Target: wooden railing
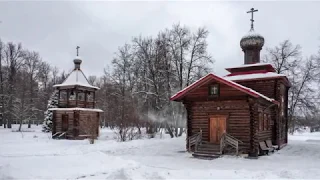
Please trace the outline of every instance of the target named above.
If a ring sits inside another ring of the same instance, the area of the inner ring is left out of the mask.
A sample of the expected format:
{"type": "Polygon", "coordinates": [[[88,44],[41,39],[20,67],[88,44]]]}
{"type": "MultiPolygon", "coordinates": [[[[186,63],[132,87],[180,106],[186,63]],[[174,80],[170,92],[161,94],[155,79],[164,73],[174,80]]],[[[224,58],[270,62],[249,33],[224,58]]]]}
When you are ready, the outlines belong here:
{"type": "Polygon", "coordinates": [[[202,130],[200,129],[201,130],[197,133],[196,133],[188,138],[188,142],[189,148],[188,146],[189,153],[191,150],[191,146],[195,145],[195,150],[197,150],[199,144],[201,143],[202,139],[202,130]]]}
{"type": "Polygon", "coordinates": [[[52,134],[52,138],[57,138],[55,137],[61,138],[61,137],[66,135],[67,132],[56,132],[53,136],[52,134]]]}
{"type": "Polygon", "coordinates": [[[223,151],[226,145],[230,145],[232,147],[236,149],[236,153],[238,156],[239,150],[239,144],[244,142],[239,140],[227,133],[225,133],[221,136],[220,143],[220,153],[222,154],[223,151]]]}

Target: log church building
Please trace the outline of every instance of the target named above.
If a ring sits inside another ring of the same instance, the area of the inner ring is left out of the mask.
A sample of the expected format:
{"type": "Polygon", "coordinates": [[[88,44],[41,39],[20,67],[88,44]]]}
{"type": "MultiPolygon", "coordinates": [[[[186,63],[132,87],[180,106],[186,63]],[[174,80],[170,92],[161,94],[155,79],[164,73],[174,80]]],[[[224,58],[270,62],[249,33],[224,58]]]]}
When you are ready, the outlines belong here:
{"type": "Polygon", "coordinates": [[[244,53],[244,64],[236,67],[226,68],[229,74],[223,77],[210,73],[172,96],[170,100],[184,103],[187,113],[187,149],[193,152],[193,156],[215,157],[229,152],[233,152],[246,154],[250,157],[256,157],[267,149],[274,148],[280,149],[288,143],[288,115],[287,111],[288,107],[288,90],[290,87],[290,83],[285,75],[281,74],[277,74],[274,68],[270,63],[260,63],[260,52],[264,44],[264,37],[254,32],[253,21],[253,12],[257,11],[252,8],[248,13],[252,13],[251,20],[251,28],[248,34],[243,37],[240,41],[240,46],[244,53]]]}

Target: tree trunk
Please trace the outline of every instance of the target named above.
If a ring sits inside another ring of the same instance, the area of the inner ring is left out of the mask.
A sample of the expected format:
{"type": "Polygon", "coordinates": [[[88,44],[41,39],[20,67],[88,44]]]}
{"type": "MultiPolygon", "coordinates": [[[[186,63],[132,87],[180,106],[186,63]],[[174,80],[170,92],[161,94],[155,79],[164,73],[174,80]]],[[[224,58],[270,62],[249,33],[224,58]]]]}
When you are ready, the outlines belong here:
{"type": "Polygon", "coordinates": [[[174,135],[170,127],[169,126],[169,125],[166,121],[166,128],[168,131],[171,138],[174,138],[174,135]]]}
{"type": "Polygon", "coordinates": [[[23,122],[22,118],[20,118],[20,122],[18,131],[21,131],[22,125],[22,120],[23,122]]]}
{"type": "Polygon", "coordinates": [[[31,128],[31,120],[28,120],[28,128],[31,128]]]}

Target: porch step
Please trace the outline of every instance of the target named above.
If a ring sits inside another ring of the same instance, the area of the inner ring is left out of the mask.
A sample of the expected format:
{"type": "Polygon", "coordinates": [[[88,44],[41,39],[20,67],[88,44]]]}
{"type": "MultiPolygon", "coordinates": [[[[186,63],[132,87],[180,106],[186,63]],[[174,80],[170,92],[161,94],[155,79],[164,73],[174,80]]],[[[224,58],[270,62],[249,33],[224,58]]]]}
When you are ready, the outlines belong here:
{"type": "Polygon", "coordinates": [[[197,149],[192,155],[197,158],[204,159],[214,159],[220,157],[221,153],[220,152],[220,146],[219,144],[215,144],[208,142],[202,142],[198,147],[197,149]]]}
{"type": "Polygon", "coordinates": [[[192,155],[193,157],[201,159],[206,159],[210,160],[215,159],[220,157],[220,154],[210,153],[204,153],[198,152],[194,152],[192,155]]]}

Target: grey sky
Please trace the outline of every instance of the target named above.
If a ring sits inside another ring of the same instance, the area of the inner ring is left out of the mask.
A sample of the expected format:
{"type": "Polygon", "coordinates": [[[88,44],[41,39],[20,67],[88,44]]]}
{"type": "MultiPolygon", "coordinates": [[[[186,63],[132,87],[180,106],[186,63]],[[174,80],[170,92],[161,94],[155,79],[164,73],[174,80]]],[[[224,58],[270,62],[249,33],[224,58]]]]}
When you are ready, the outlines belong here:
{"type": "Polygon", "coordinates": [[[31,1],[29,2],[0,2],[0,38],[4,41],[21,42],[25,48],[38,51],[45,61],[67,71],[73,67],[73,61],[76,51],[76,45],[80,46],[80,55],[83,59],[82,68],[87,75],[101,75],[104,67],[111,64],[112,59],[118,47],[131,40],[134,35],[153,36],[162,29],[170,28],[173,23],[179,22],[193,29],[203,26],[207,27],[210,33],[208,40],[209,46],[208,50],[216,60],[214,71],[220,75],[226,74],[224,68],[243,64],[243,54],[240,48],[239,42],[242,36],[246,34],[250,27],[250,15],[245,13],[252,7],[260,10],[255,15],[255,30],[265,37],[265,47],[271,47],[286,39],[290,39],[295,44],[301,44],[304,56],[316,53],[320,44],[320,2],[291,2],[287,1],[281,2],[176,2],[67,2],[47,2],[31,1]]]}

